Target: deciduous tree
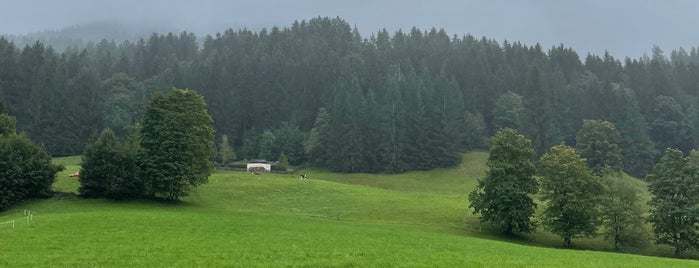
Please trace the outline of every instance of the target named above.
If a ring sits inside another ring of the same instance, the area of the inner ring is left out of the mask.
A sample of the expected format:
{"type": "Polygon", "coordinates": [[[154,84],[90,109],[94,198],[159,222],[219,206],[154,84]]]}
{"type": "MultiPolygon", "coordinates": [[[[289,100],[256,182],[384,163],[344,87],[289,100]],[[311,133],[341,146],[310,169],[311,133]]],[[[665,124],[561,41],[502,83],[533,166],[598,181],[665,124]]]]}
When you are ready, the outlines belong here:
{"type": "Polygon", "coordinates": [[[531,141],[527,139],[512,129],[502,129],[496,133],[492,140],[489,158],[486,164],[488,169],[484,178],[478,180],[478,184],[475,190],[469,194],[470,207],[474,209],[474,213],[480,213],[482,221],[494,223],[500,227],[503,233],[510,235],[517,233],[527,233],[533,231],[535,227],[535,223],[532,219],[536,205],[530,196],[537,192],[538,185],[534,177],[536,170],[533,162],[534,154],[531,141]]]}
{"type": "Polygon", "coordinates": [[[644,220],[643,215],[643,210],[640,203],[639,194],[639,190],[632,184],[624,178],[622,173],[609,173],[601,180],[603,184],[604,189],[600,197],[600,214],[602,222],[604,238],[613,240],[615,250],[619,250],[623,246],[635,246],[644,245],[647,239],[643,224],[644,220]]]}
{"type": "Polygon", "coordinates": [[[146,190],[152,195],[169,200],[176,200],[180,197],[188,195],[191,189],[207,181],[213,166],[212,160],[215,154],[212,120],[206,110],[206,105],[202,96],[191,90],[173,88],[169,93],[155,95],[148,107],[142,122],[141,137],[141,145],[143,152],[141,160],[142,171],[140,175],[146,184],[146,190]]]}
{"type": "Polygon", "coordinates": [[[598,223],[597,219],[598,215],[597,207],[599,195],[603,189],[598,177],[594,176],[585,163],[585,159],[576,154],[572,147],[561,144],[551,148],[551,150],[542,156],[541,161],[543,168],[541,180],[541,200],[547,202],[543,215],[543,223],[546,229],[563,238],[565,247],[570,247],[573,238],[581,236],[589,236],[594,234],[598,223]]]}
{"type": "Polygon", "coordinates": [[[620,135],[613,124],[607,121],[595,120],[584,120],[582,127],[577,136],[576,153],[587,159],[587,164],[596,175],[600,175],[604,170],[608,168],[615,171],[621,171],[622,161],[621,150],[619,146],[620,135]]]}
{"type": "Polygon", "coordinates": [[[693,150],[689,159],[683,157],[683,153],[676,149],[668,148],[659,163],[655,165],[652,171],[646,178],[648,182],[648,189],[653,196],[649,203],[651,209],[648,221],[652,223],[656,243],[672,245],[675,249],[674,254],[679,257],[688,249],[696,246],[699,238],[697,227],[699,223],[699,211],[697,207],[699,200],[699,152],[693,150]]]}

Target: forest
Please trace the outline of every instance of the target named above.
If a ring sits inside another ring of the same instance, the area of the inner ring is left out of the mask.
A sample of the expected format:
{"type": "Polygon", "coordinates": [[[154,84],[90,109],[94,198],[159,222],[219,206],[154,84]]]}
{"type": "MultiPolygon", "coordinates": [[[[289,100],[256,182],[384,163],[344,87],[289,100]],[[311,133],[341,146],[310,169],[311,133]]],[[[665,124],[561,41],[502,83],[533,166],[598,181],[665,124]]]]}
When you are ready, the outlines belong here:
{"type": "Polygon", "coordinates": [[[553,146],[562,143],[573,147],[584,120],[602,120],[610,122],[619,132],[623,171],[638,177],[648,174],[666,148],[677,148],[685,154],[699,145],[699,53],[696,48],[674,50],[667,55],[657,47],[652,47],[650,55],[635,59],[617,59],[610,55],[578,55],[574,50],[563,45],[547,48],[534,44],[452,35],[437,29],[389,32],[382,30],[363,37],[357,28],[340,18],[319,17],[296,22],[285,28],[274,27],[258,31],[229,29],[221,33],[201,39],[191,33],[152,34],[149,38],[119,43],[107,40],[59,51],[40,41],[20,48],[6,38],[0,38],[0,102],[8,114],[16,117],[17,131],[42,144],[52,156],[81,155],[87,142],[108,127],[120,138],[125,138],[140,120],[152,95],[175,87],[195,90],[204,96],[218,141],[227,136],[238,159],[264,159],[275,161],[283,154],[291,164],[311,163],[334,171],[394,173],[451,166],[460,162],[460,152],[476,149],[487,149],[488,138],[501,128],[516,129],[532,141],[537,159],[553,146]]]}

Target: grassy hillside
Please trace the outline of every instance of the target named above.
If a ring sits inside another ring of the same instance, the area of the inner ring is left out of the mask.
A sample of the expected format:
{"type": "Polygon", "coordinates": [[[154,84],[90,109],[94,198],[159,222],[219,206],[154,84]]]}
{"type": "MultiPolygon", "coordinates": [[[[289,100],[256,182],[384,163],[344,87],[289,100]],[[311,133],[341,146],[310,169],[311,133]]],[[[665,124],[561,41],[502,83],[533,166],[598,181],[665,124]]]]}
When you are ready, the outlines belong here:
{"type": "MultiPolygon", "coordinates": [[[[457,168],[392,175],[330,173],[318,170],[304,170],[310,180],[300,181],[296,175],[255,175],[234,172],[216,173],[203,185],[180,203],[172,204],[144,201],[117,202],[99,199],[81,199],[65,195],[53,199],[27,202],[15,208],[35,210],[34,222],[27,224],[20,210],[0,214],[0,222],[18,218],[15,229],[0,225],[0,267],[35,266],[103,267],[110,266],[177,266],[181,267],[204,266],[361,266],[522,267],[699,267],[699,262],[693,261],[600,252],[546,248],[561,245],[560,239],[542,232],[536,234],[536,240],[507,241],[491,233],[488,226],[480,224],[468,211],[467,193],[475,186],[475,179],[483,175],[486,153],[470,153],[465,156],[464,164],[457,168]]],[[[66,192],[76,192],[77,180],[66,176],[78,169],[78,158],[63,158],[56,161],[66,164],[67,169],[59,175],[55,187],[66,192]]],[[[609,243],[597,239],[573,240],[577,248],[605,249],[610,247],[609,243]]],[[[651,247],[648,251],[654,254],[670,254],[665,248],[651,247]]]]}

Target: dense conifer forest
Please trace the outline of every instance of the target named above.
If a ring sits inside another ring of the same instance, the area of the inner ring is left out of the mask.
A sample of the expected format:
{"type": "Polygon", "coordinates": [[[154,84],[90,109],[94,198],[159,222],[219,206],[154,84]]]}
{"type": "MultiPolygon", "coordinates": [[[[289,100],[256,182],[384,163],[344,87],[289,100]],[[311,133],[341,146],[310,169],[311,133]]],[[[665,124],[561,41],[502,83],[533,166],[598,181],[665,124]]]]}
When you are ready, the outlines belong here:
{"type": "Polygon", "coordinates": [[[0,100],[7,113],[17,118],[17,129],[44,146],[54,156],[82,154],[89,139],[109,127],[119,137],[125,138],[141,118],[152,95],[175,87],[193,89],[204,96],[218,139],[226,134],[239,159],[263,158],[275,161],[283,154],[292,165],[308,162],[334,171],[391,173],[451,166],[460,162],[460,152],[486,148],[488,138],[502,127],[514,128],[532,140],[537,158],[558,143],[576,146],[576,137],[585,120],[606,120],[620,132],[621,168],[632,175],[643,176],[650,171],[667,147],[676,148],[686,153],[699,145],[699,52],[694,47],[687,51],[680,48],[666,54],[657,47],[652,48],[650,55],[635,59],[617,59],[609,55],[580,55],[564,45],[549,48],[515,41],[499,41],[467,35],[451,35],[440,29],[416,29],[391,33],[382,29],[366,37],[341,18],[319,18],[297,21],[285,28],[274,27],[257,31],[229,29],[221,33],[201,39],[191,33],[152,34],[149,38],[118,43],[107,40],[58,52],[48,44],[38,43],[18,48],[11,40],[0,38],[0,100]]]}

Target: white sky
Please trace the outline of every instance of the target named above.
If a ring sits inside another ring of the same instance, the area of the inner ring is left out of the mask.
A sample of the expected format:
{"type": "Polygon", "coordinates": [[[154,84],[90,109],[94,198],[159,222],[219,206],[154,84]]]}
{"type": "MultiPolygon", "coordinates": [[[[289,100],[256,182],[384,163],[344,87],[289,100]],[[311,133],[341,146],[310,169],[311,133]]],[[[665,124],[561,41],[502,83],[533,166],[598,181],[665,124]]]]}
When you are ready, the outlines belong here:
{"type": "Polygon", "coordinates": [[[686,48],[699,45],[699,1],[685,0],[589,0],[582,1],[557,0],[438,0],[426,1],[404,0],[346,0],[342,1],[320,0],[293,0],[284,1],[262,0],[251,1],[195,0],[111,0],[0,0],[0,34],[17,34],[49,29],[57,29],[97,21],[115,21],[146,28],[160,27],[171,29],[193,31],[200,35],[222,31],[229,27],[258,29],[275,25],[284,27],[289,25],[295,20],[308,19],[319,16],[341,17],[351,24],[357,26],[364,36],[383,28],[392,32],[400,28],[408,30],[414,26],[422,29],[443,28],[451,35],[461,35],[469,33],[477,37],[484,36],[498,40],[520,41],[530,45],[538,42],[547,48],[561,43],[574,48],[582,57],[589,52],[601,55],[606,49],[619,58],[640,56],[655,44],[661,47],[668,55],[671,50],[681,46],[686,48]]]}

